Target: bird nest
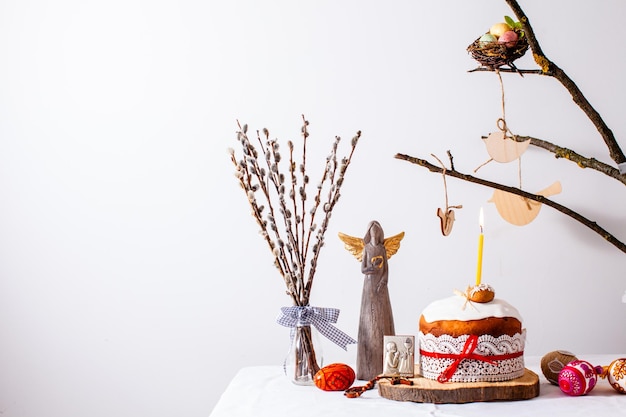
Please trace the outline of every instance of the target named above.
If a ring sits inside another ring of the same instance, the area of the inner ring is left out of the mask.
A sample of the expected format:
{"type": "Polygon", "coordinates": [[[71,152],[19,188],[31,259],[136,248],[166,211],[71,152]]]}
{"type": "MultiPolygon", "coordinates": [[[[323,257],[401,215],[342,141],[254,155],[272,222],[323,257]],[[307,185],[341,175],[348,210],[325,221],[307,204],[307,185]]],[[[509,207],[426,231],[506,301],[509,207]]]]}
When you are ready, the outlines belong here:
{"type": "Polygon", "coordinates": [[[526,52],[529,46],[526,37],[520,34],[516,44],[512,47],[508,47],[504,44],[496,42],[481,42],[479,38],[467,47],[468,51],[474,59],[478,61],[482,65],[491,69],[496,69],[504,65],[506,65],[514,69],[513,61],[523,56],[526,52]]]}

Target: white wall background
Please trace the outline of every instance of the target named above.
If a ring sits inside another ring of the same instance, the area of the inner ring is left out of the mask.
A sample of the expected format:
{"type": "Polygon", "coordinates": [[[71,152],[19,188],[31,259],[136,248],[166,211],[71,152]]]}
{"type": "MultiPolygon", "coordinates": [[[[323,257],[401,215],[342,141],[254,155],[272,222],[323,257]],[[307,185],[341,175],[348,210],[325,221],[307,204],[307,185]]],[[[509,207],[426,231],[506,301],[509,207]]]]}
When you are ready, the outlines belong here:
{"type": "MultiPolygon", "coordinates": [[[[503,1],[314,1],[265,1],[23,0],[0,2],[0,413],[5,417],[132,416],[207,416],[234,373],[244,365],[281,365],[288,346],[288,330],[274,323],[278,310],[290,302],[235,179],[226,149],[234,146],[237,118],[254,129],[269,128],[274,138],[297,140],[303,112],[307,116],[318,156],[323,158],[335,134],[348,139],[359,129],[364,133],[331,223],[313,291],[313,305],[341,308],[339,327],[356,337],[361,289],[360,267],[335,237],[338,231],[361,236],[369,220],[378,219],[388,235],[406,231],[401,249],[390,262],[390,289],[398,333],[415,333],[420,310],[431,301],[474,281],[478,209],[485,208],[486,228],[483,279],[522,311],[528,330],[527,355],[541,355],[558,347],[579,353],[626,353],[626,333],[623,329],[626,256],[590,230],[547,207],[531,225],[516,228],[502,220],[489,200],[490,189],[449,179],[450,204],[462,204],[452,236],[442,237],[435,211],[445,203],[441,176],[392,157],[397,151],[425,158],[452,150],[457,169],[469,172],[488,158],[479,137],[492,131],[500,114],[500,88],[495,73],[467,73],[477,65],[464,50],[469,43],[510,11],[503,1]]],[[[546,54],[572,76],[626,148],[623,18],[626,6],[622,1],[522,0],[546,54]]],[[[513,132],[552,141],[611,163],[599,135],[555,79],[505,74],[507,119],[513,132]]],[[[626,240],[626,195],[623,184],[532,148],[523,158],[523,188],[535,192],[560,179],[564,192],[554,198],[626,240]]],[[[479,175],[516,186],[518,166],[491,163],[479,175]]],[[[354,364],[355,346],[346,352],[324,341],[325,361],[354,364]]],[[[529,54],[517,63],[522,68],[536,68],[529,54]]]]}

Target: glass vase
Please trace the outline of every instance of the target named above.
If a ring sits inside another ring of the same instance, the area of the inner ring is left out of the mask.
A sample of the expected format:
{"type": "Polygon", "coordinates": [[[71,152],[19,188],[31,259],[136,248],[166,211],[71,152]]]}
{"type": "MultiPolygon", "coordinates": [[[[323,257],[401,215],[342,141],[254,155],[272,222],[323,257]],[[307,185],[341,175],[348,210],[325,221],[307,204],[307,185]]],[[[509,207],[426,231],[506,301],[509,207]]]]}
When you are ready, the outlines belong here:
{"type": "Polygon", "coordinates": [[[293,330],[293,335],[289,352],[286,359],[285,368],[286,375],[291,379],[294,384],[301,385],[314,385],[314,377],[317,372],[323,365],[321,350],[318,333],[316,329],[310,325],[302,325],[298,324],[293,330]]]}

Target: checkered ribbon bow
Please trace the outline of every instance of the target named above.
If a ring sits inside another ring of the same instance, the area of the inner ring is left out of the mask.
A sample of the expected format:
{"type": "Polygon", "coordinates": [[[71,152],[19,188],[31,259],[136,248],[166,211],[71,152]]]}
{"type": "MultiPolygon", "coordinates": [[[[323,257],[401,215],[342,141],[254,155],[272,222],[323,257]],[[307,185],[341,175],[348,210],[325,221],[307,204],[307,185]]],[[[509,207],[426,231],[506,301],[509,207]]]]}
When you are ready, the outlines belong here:
{"type": "Polygon", "coordinates": [[[308,325],[312,325],[324,336],[343,349],[347,350],[346,345],[358,342],[331,324],[337,323],[340,310],[333,308],[325,308],[306,306],[293,306],[291,307],[281,307],[281,313],[277,319],[277,323],[283,326],[292,328],[292,337],[296,326],[308,325]]]}

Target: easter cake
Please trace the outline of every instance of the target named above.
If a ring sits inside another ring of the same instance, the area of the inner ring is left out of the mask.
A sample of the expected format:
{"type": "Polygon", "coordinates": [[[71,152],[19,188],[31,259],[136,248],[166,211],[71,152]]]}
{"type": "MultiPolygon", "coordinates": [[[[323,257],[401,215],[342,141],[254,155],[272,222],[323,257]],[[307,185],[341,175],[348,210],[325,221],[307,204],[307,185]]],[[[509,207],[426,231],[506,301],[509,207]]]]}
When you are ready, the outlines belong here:
{"type": "Polygon", "coordinates": [[[504,300],[496,298],[493,289],[484,283],[466,291],[431,303],[423,311],[420,318],[418,339],[420,352],[420,369],[423,377],[441,382],[491,382],[508,381],[523,376],[525,371],[523,354],[525,341],[525,330],[522,326],[522,318],[517,309],[504,300]]]}

